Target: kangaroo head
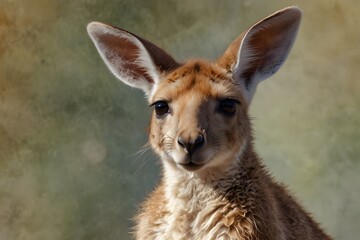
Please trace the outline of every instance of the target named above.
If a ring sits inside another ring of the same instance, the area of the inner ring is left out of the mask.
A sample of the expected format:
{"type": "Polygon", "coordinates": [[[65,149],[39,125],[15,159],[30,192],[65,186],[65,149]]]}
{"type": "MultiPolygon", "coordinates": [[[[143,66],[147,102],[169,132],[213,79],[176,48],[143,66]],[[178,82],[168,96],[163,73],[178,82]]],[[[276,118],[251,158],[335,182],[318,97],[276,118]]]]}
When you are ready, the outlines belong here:
{"type": "Polygon", "coordinates": [[[229,167],[239,158],[251,136],[251,128],[248,113],[248,107],[253,96],[258,83],[277,72],[285,60],[295,40],[301,17],[301,11],[295,7],[289,7],[267,17],[251,27],[237,38],[217,61],[194,60],[180,64],[160,48],[146,40],[126,31],[100,23],[95,22],[88,24],[88,32],[102,58],[112,73],[119,79],[128,85],[142,89],[147,96],[150,105],[154,107],[150,125],[149,138],[152,147],[161,157],[167,166],[190,171],[198,171],[209,168],[229,167]]]}

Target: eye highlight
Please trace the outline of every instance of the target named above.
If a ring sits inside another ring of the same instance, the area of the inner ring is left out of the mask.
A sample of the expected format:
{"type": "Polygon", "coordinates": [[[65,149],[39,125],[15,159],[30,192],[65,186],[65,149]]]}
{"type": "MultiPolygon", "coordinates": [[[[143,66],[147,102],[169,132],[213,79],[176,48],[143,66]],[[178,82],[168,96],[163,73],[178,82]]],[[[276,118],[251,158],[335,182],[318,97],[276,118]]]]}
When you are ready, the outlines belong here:
{"type": "Polygon", "coordinates": [[[219,108],[220,112],[226,115],[231,116],[235,114],[236,113],[238,101],[233,99],[225,99],[220,101],[219,108]]]}
{"type": "Polygon", "coordinates": [[[158,117],[162,117],[163,116],[169,112],[169,106],[167,102],[163,101],[158,101],[151,105],[153,105],[154,106],[155,112],[158,117]]]}

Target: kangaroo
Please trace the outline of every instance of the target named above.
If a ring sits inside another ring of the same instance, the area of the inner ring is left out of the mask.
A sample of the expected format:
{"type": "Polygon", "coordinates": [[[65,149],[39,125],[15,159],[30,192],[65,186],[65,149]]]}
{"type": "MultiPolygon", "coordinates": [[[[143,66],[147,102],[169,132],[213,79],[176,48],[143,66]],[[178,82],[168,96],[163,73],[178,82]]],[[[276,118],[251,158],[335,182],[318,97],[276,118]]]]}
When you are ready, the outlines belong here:
{"type": "Polygon", "coordinates": [[[154,109],[151,119],[149,131],[149,142],[154,151],[161,157],[163,170],[161,182],[156,189],[143,204],[137,216],[134,237],[138,239],[207,239],[283,240],[288,239],[331,239],[296,201],[282,185],[276,182],[266,169],[253,147],[254,139],[248,109],[258,83],[268,78],[278,71],[289,54],[297,34],[302,14],[298,7],[288,7],[265,18],[252,26],[233,41],[222,56],[215,61],[195,59],[180,64],[163,50],[154,44],[127,31],[97,22],[90,23],[87,28],[89,34],[103,60],[111,72],[124,83],[144,91],[150,104],[154,109]]]}

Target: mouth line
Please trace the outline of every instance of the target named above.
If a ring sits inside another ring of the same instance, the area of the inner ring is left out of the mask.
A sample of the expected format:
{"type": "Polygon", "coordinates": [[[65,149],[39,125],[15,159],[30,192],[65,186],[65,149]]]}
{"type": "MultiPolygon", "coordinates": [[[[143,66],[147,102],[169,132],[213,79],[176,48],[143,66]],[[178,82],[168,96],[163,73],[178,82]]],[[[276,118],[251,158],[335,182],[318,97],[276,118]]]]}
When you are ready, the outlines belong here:
{"type": "Polygon", "coordinates": [[[204,166],[206,164],[204,163],[195,163],[191,161],[190,161],[186,163],[176,163],[183,168],[188,171],[194,171],[198,170],[204,166]]]}

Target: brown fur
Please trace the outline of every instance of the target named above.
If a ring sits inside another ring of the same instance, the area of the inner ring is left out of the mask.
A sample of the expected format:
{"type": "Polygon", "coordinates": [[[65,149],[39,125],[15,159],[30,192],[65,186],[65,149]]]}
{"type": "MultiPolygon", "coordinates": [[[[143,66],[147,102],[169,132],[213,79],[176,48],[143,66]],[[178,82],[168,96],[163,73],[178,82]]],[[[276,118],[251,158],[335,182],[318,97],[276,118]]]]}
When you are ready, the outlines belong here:
{"type": "Polygon", "coordinates": [[[180,65],[166,53],[155,45],[126,31],[98,23],[90,23],[87,30],[105,62],[114,75],[127,84],[144,90],[151,105],[155,105],[155,110],[152,116],[149,131],[149,141],[153,149],[161,158],[163,165],[162,179],[159,185],[144,203],[135,219],[136,223],[134,235],[136,239],[196,239],[287,240],[331,239],[290,195],[286,188],[275,181],[262,164],[253,147],[252,128],[248,113],[248,108],[258,83],[274,74],[286,59],[295,38],[301,17],[301,11],[295,7],[290,7],[269,16],[251,27],[234,41],[217,61],[193,60],[180,65]]]}
{"type": "MultiPolygon", "coordinates": [[[[202,231],[208,232],[219,223],[228,228],[222,237],[228,239],[331,239],[319,227],[316,223],[288,193],[286,189],[275,181],[267,172],[253,149],[251,129],[246,102],[242,99],[238,89],[228,77],[213,64],[202,61],[188,63],[171,73],[166,79],[177,79],[173,82],[163,81],[153,99],[166,99],[170,102],[175,102],[181,106],[185,106],[187,101],[192,97],[200,101],[206,99],[207,103],[211,105],[210,99],[216,99],[226,96],[237,96],[240,101],[240,106],[236,120],[225,119],[223,123],[216,123],[220,119],[199,119],[195,114],[194,119],[186,119],[186,128],[207,125],[206,133],[215,135],[222,133],[227,136],[221,136],[224,142],[222,151],[239,151],[238,147],[230,147],[240,145],[241,139],[248,139],[248,143],[244,152],[236,165],[229,169],[222,169],[226,162],[221,167],[201,169],[195,176],[191,173],[185,173],[180,169],[176,173],[180,176],[173,176],[175,182],[170,187],[165,173],[162,182],[143,205],[136,219],[136,239],[178,239],[170,237],[178,231],[178,236],[183,236],[183,239],[201,239],[206,235],[192,230],[191,226],[199,214],[206,216],[214,215],[215,220],[202,231]],[[169,224],[165,221],[173,212],[167,208],[168,200],[165,192],[167,187],[172,189],[171,197],[178,198],[176,225],[167,236],[162,230],[163,226],[169,224]],[[203,194],[204,188],[210,189],[210,196],[203,194]],[[208,79],[215,79],[220,86],[211,86],[215,83],[208,79]],[[196,122],[194,126],[190,125],[188,121],[196,122]],[[201,66],[201,71],[196,71],[197,66],[201,66]],[[197,83],[193,84],[195,78],[197,83]]],[[[167,127],[175,128],[176,123],[159,123],[154,115],[151,122],[150,135],[157,137],[150,139],[151,144],[160,155],[165,149],[166,144],[159,145],[164,139],[163,133],[167,131],[167,127]]],[[[175,113],[178,126],[182,125],[182,118],[185,114],[182,109],[175,113]]],[[[209,139],[208,145],[212,148],[214,143],[209,139]]],[[[205,115],[210,113],[201,113],[200,117],[205,115]]],[[[191,103],[198,106],[196,102],[191,103]]]]}

